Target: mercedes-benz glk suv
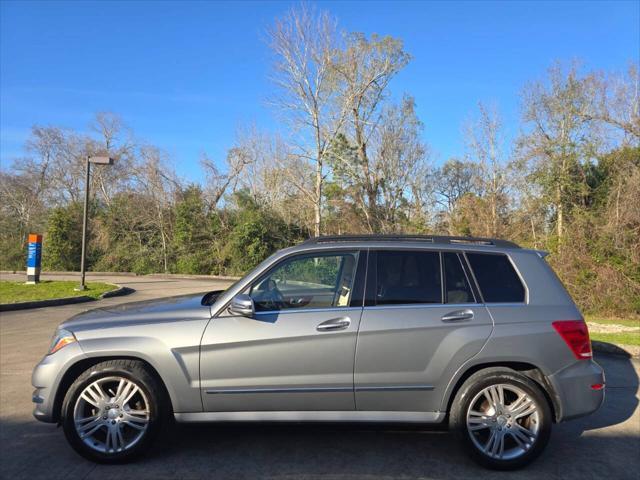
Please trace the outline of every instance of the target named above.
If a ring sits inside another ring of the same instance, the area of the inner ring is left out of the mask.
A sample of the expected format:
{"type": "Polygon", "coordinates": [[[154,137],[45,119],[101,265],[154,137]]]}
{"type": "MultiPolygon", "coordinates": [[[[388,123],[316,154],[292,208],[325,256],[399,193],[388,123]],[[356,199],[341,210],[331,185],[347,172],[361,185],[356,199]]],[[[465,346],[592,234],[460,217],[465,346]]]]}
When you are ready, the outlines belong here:
{"type": "Polygon", "coordinates": [[[604,374],[593,360],[588,330],[578,309],[539,251],[524,249],[504,240],[446,237],[400,236],[320,237],[276,253],[225,291],[90,310],[59,325],[49,350],[32,374],[36,419],[61,423],[69,443],[83,456],[99,462],[119,462],[133,458],[149,448],[164,422],[172,417],[179,422],[257,421],[447,423],[478,462],[490,468],[509,469],[523,466],[539,455],[548,441],[552,424],[595,412],[604,400],[604,374]]]}

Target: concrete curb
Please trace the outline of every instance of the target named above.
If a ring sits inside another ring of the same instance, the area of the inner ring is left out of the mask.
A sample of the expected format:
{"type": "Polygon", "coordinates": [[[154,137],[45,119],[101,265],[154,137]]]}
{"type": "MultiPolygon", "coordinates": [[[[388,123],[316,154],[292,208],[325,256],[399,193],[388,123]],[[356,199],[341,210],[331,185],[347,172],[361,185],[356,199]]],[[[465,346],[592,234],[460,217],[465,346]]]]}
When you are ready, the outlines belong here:
{"type": "MultiPolygon", "coordinates": [[[[69,297],[36,301],[32,301],[7,304],[0,304],[0,312],[14,311],[19,310],[30,309],[54,306],[58,306],[96,301],[94,298],[87,296],[78,296],[76,297],[69,297]]],[[[122,286],[115,284],[110,284],[118,287],[118,288],[100,295],[99,299],[107,298],[126,295],[133,293],[135,290],[131,288],[122,286]]]]}
{"type": "Polygon", "coordinates": [[[231,280],[235,281],[243,277],[238,276],[231,276],[209,275],[182,274],[167,274],[156,273],[152,274],[142,275],[146,277],[169,279],[173,278],[180,279],[209,280],[231,280]]]}
{"type": "Polygon", "coordinates": [[[592,343],[592,347],[595,352],[599,352],[622,356],[629,358],[640,358],[640,347],[614,344],[606,342],[597,341],[593,340],[592,343]]]}
{"type": "MultiPolygon", "coordinates": [[[[201,274],[168,274],[162,273],[138,274],[131,272],[86,272],[86,277],[95,276],[120,276],[141,277],[164,278],[168,279],[172,278],[183,279],[208,280],[237,280],[241,278],[240,276],[203,275],[201,274]]],[[[79,272],[51,271],[43,271],[40,276],[47,275],[55,276],[58,275],[79,275],[79,272]]],[[[0,271],[0,275],[5,274],[25,274],[25,278],[27,274],[23,271],[6,271],[0,271]]]]}
{"type": "Polygon", "coordinates": [[[70,304],[74,304],[94,301],[93,298],[86,296],[79,296],[77,297],[70,297],[37,301],[20,302],[9,304],[0,304],[0,312],[14,311],[17,310],[30,309],[54,306],[58,306],[70,304]]]}
{"type": "MultiPolygon", "coordinates": [[[[130,272],[86,272],[86,277],[93,276],[128,276],[135,277],[140,275],[130,272]]],[[[74,271],[41,271],[41,276],[46,275],[50,275],[54,276],[59,275],[75,275],[80,276],[80,272],[74,271]]],[[[1,270],[0,274],[23,274],[27,275],[24,270],[15,271],[9,270],[1,270]]]]}

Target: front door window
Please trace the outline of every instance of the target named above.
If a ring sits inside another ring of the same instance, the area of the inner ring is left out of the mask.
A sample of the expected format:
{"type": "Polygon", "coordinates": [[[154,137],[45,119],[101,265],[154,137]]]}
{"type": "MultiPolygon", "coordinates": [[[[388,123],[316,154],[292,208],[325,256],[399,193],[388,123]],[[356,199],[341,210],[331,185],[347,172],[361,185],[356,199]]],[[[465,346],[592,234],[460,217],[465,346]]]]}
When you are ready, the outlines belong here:
{"type": "Polygon", "coordinates": [[[357,262],[357,253],[333,253],[326,255],[307,255],[295,257],[280,264],[250,288],[249,294],[254,300],[256,311],[260,312],[290,309],[348,307],[351,298],[357,262]]]}

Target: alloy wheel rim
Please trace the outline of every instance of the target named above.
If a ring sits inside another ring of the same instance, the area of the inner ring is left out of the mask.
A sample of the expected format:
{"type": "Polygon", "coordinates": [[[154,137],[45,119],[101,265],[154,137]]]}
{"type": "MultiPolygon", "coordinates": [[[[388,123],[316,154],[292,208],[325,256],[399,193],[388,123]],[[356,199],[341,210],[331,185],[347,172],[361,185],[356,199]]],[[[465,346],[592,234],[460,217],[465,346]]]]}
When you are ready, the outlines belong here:
{"type": "Polygon", "coordinates": [[[487,387],[480,391],[472,400],[467,411],[466,422],[467,431],[473,443],[480,452],[489,457],[499,460],[510,460],[520,457],[530,450],[536,442],[540,431],[540,418],[538,406],[533,398],[521,388],[510,384],[496,384],[487,387]]]}
{"type": "Polygon", "coordinates": [[[74,423],[76,432],[82,441],[93,450],[108,454],[115,454],[128,450],[140,441],[145,434],[150,420],[150,405],[146,395],[142,388],[134,382],[124,377],[111,376],[99,379],[86,386],[79,396],[74,407],[74,423]]]}

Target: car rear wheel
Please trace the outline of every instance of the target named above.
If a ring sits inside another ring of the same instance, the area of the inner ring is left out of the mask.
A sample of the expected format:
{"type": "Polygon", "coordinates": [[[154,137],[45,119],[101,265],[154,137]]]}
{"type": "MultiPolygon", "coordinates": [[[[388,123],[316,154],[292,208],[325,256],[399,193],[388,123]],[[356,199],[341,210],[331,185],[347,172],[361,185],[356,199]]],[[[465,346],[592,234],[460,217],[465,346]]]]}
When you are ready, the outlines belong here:
{"type": "Polygon", "coordinates": [[[501,470],[509,470],[522,467],[534,460],[543,450],[549,439],[552,420],[550,407],[543,393],[535,382],[514,370],[503,368],[492,368],[478,372],[470,377],[458,391],[451,410],[451,426],[458,433],[474,460],[486,467],[501,470]]]}
{"type": "Polygon", "coordinates": [[[131,360],[113,360],[94,365],[80,375],[68,390],[63,404],[61,420],[66,438],[74,449],[81,455],[91,460],[106,463],[117,463],[130,460],[144,452],[156,437],[166,413],[161,389],[159,383],[142,362],[131,360]]]}

